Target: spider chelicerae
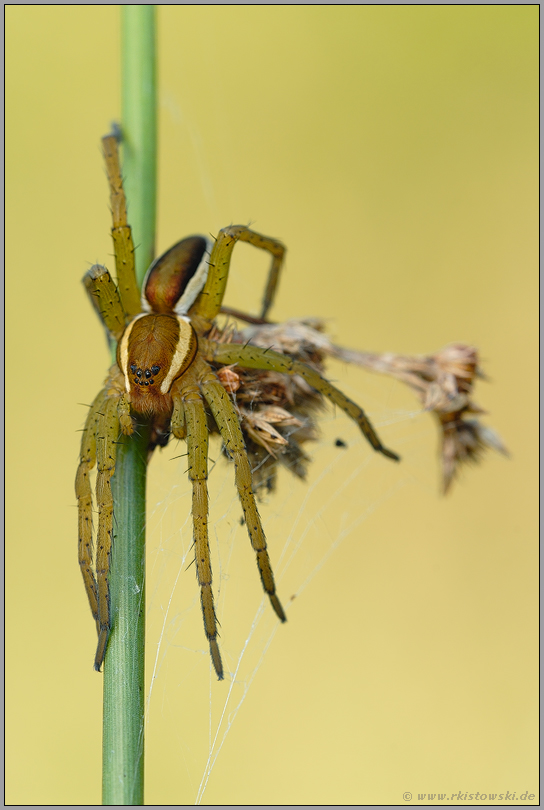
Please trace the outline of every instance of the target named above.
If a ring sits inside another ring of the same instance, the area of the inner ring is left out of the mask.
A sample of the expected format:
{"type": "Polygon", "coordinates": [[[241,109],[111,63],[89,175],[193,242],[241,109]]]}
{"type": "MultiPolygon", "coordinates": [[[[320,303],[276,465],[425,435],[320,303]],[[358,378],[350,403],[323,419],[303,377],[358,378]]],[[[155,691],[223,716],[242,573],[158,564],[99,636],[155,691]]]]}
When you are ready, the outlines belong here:
{"type": "Polygon", "coordinates": [[[99,636],[94,665],[99,671],[104,659],[111,626],[109,575],[114,523],[111,479],[115,471],[116,443],[120,434],[133,435],[138,414],[151,423],[151,447],[166,444],[170,435],[187,441],[189,479],[192,485],[192,509],[195,558],[205,630],[217,678],[223,679],[223,667],[219,649],[208,536],[208,437],[210,430],[221,433],[225,454],[234,461],[235,482],[263,586],[280,621],[287,620],[276,591],[266,540],[255,500],[255,485],[245,443],[257,442],[262,451],[274,457],[274,443],[289,443],[272,427],[273,421],[290,420],[284,409],[247,425],[234,394],[241,381],[236,371],[290,375],[343,409],[358,425],[373,449],[396,461],[399,456],[384,447],[362,409],[320,375],[318,371],[297,358],[253,345],[226,341],[214,325],[224,297],[232,251],[239,239],[271,253],[272,259],[260,319],[263,323],[274,298],[285,250],[280,241],[256,233],[245,226],[231,226],[221,230],[214,242],[198,235],[181,240],[152,264],[144,278],[142,298],[137,287],[131,231],[128,223],[115,135],[102,139],[110,188],[117,285],[106,268],[95,264],[84,276],[85,287],[111,339],[117,342],[116,362],[110,369],[104,386],[90,407],[83,432],[76,485],[79,519],[79,563],[99,636]],[[98,519],[96,552],[93,556],[91,471],[95,464],[98,519]]]}

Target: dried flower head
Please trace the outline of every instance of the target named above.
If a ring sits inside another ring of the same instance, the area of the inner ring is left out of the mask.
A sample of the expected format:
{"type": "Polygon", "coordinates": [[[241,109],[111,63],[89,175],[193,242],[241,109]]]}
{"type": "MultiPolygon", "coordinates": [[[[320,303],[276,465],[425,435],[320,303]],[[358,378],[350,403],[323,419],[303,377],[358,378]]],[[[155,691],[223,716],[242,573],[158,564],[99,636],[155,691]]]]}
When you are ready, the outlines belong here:
{"type": "MultiPolygon", "coordinates": [[[[461,343],[452,343],[430,356],[406,356],[389,353],[377,354],[356,351],[335,346],[325,334],[323,321],[319,319],[291,320],[279,325],[246,318],[253,323],[239,331],[230,324],[222,330],[216,329],[213,339],[228,342],[247,343],[279,351],[311,365],[322,373],[326,356],[331,356],[393,377],[407,384],[415,391],[425,410],[431,411],[439,421],[442,441],[441,453],[443,492],[447,491],[462,465],[479,461],[487,447],[507,455],[506,449],[497,433],[472,416],[485,413],[471,398],[476,379],[485,377],[479,367],[477,349],[461,343]]],[[[322,397],[297,376],[289,377],[277,373],[236,368],[229,371],[237,377],[236,399],[242,418],[242,426],[254,470],[254,483],[257,490],[274,488],[278,463],[282,463],[298,476],[304,478],[309,460],[301,445],[318,437],[315,415],[322,406],[322,397]]],[[[227,378],[225,367],[219,374],[227,389],[227,378]]]]}
{"type": "Polygon", "coordinates": [[[397,378],[415,390],[425,409],[434,413],[440,423],[442,442],[441,454],[443,487],[444,493],[448,491],[454,478],[463,464],[479,461],[488,447],[507,455],[507,451],[497,433],[468,415],[486,413],[471,398],[476,378],[485,378],[479,367],[477,349],[458,342],[446,346],[431,356],[405,356],[388,353],[382,355],[345,350],[335,346],[330,354],[348,361],[397,378]]]}

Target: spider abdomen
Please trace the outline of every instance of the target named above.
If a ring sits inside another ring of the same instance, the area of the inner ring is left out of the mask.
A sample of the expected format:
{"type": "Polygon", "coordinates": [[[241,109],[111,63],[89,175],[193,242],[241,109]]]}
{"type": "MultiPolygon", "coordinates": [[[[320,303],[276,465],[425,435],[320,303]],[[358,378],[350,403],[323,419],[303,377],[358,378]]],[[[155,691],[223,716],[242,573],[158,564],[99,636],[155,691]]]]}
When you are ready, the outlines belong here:
{"type": "Polygon", "coordinates": [[[125,331],[118,347],[118,364],[124,374],[126,390],[130,395],[131,406],[135,411],[148,414],[172,413],[172,400],[169,392],[173,381],[182,375],[190,365],[195,357],[198,345],[196,334],[188,321],[176,315],[163,313],[139,315],[131,322],[125,331]]]}
{"type": "Polygon", "coordinates": [[[207,259],[209,246],[207,238],[200,236],[192,236],[181,240],[153,263],[146,274],[143,287],[147,301],[155,313],[187,312],[205,283],[208,270],[207,259]]]}

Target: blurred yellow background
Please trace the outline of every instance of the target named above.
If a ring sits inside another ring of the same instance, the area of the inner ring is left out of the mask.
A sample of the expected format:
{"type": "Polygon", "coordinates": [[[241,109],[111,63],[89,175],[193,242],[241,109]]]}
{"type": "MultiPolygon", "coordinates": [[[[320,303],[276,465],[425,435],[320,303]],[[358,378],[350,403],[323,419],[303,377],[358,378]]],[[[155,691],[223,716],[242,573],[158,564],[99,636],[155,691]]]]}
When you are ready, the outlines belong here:
{"type": "MultiPolygon", "coordinates": [[[[190,547],[188,488],[180,448],[170,447],[150,463],[148,556],[149,678],[146,803],[193,804],[205,776],[204,804],[401,804],[424,793],[515,793],[537,793],[537,291],[538,7],[533,5],[330,6],[158,6],[160,125],[158,251],[185,236],[242,221],[287,243],[289,257],[272,318],[323,315],[337,344],[369,350],[428,353],[453,340],[477,345],[489,380],[478,384],[475,396],[512,453],[509,461],[491,452],[479,468],[467,470],[446,499],[439,495],[436,426],[400,384],[334,363],[328,375],[370,412],[386,444],[404,456],[398,467],[374,456],[343,415],[327,413],[307,486],[282,475],[277,495],[261,508],[289,622],[277,629],[267,604],[255,632],[250,629],[263,601],[253,556],[239,518],[230,469],[220,461],[214,471],[213,554],[225,663],[238,674],[220,685],[211,678],[193,570],[180,562],[190,547]],[[338,435],[349,443],[347,451],[333,446],[338,435]]],[[[12,5],[7,7],[6,389],[7,393],[7,804],[98,804],[100,799],[102,677],[92,670],[95,632],[77,565],[74,478],[81,424],[109,366],[105,340],[79,280],[92,262],[112,264],[108,198],[98,140],[119,116],[119,7],[103,5],[12,5]]],[[[263,259],[242,246],[233,264],[227,303],[255,311],[264,277],[263,259]]]]}

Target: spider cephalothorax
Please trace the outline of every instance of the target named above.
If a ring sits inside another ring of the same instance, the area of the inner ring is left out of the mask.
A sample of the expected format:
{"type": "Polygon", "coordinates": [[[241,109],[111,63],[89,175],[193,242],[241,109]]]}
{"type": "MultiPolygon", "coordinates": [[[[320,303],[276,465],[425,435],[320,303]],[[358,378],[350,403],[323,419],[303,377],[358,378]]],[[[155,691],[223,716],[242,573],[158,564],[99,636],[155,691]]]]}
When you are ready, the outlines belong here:
{"type": "MultiPolygon", "coordinates": [[[[265,484],[262,476],[254,483],[245,441],[273,458],[274,446],[290,444],[272,425],[303,425],[297,417],[271,402],[261,418],[243,408],[243,390],[238,408],[234,400],[247,368],[262,376],[287,375],[299,380],[303,389],[314,390],[343,409],[358,425],[374,449],[397,461],[398,456],[383,446],[362,409],[324,379],[316,369],[294,357],[246,343],[229,342],[212,330],[223,301],[232,250],[239,239],[271,253],[272,261],[260,319],[264,319],[272,302],[285,250],[281,242],[255,233],[245,226],[231,226],[222,230],[213,244],[201,236],[187,237],[154,262],[144,278],[144,297],[140,300],[134,273],[132,237],[126,221],[126,205],[122,188],[115,137],[109,136],[103,140],[110,187],[113,218],[113,235],[118,279],[116,286],[106,268],[95,264],[83,281],[111,339],[118,341],[116,364],[111,367],[104,387],[91,406],[84,429],[76,484],[79,512],[79,561],[99,637],[94,666],[99,670],[104,659],[111,624],[109,574],[114,521],[111,478],[115,471],[116,442],[120,432],[132,436],[135,416],[142,413],[152,425],[150,448],[167,443],[169,435],[188,441],[188,476],[193,488],[193,528],[196,570],[200,587],[204,625],[215,670],[220,680],[223,676],[213,596],[207,521],[208,430],[220,432],[226,454],[234,461],[235,481],[263,586],[279,619],[285,621],[285,614],[277,596],[266,541],[255,499],[255,487],[265,484]],[[96,498],[99,516],[95,559],[92,552],[92,495],[89,471],[97,464],[96,498]]],[[[293,442],[293,462],[300,460],[300,446],[293,442]]]]}
{"type": "Polygon", "coordinates": [[[170,392],[174,380],[181,376],[192,363],[197,352],[198,343],[195,331],[189,321],[179,316],[162,313],[158,314],[137,316],[127,327],[118,346],[117,363],[125,378],[126,390],[130,397],[130,403],[133,410],[146,415],[172,413],[172,398],[170,392]]]}

